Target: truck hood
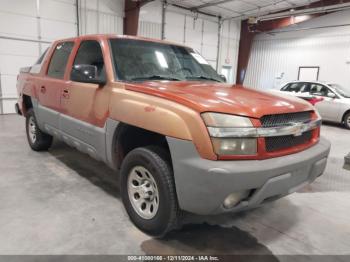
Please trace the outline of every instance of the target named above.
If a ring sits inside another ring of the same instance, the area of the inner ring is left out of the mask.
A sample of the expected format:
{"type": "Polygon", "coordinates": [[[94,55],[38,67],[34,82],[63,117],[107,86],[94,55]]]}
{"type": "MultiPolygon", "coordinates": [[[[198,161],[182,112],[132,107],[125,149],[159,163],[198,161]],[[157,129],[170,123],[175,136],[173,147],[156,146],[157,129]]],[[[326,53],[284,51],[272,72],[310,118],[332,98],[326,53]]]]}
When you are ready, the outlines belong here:
{"type": "Polygon", "coordinates": [[[216,112],[239,115],[259,118],[265,115],[297,112],[313,110],[313,107],[307,102],[301,99],[282,94],[274,93],[267,91],[261,91],[237,85],[199,81],[193,82],[155,81],[149,81],[149,82],[126,84],[125,88],[128,90],[139,92],[159,97],[176,102],[189,107],[199,112],[216,112]]]}

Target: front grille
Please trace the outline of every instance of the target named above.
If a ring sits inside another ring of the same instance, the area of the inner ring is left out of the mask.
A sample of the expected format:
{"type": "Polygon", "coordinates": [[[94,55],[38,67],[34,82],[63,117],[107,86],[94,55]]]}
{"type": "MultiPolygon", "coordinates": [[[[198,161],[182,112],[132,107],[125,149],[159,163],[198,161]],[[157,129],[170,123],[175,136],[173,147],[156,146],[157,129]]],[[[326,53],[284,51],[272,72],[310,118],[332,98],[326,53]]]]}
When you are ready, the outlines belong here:
{"type": "MultiPolygon", "coordinates": [[[[272,152],[285,149],[304,144],[312,140],[312,131],[308,131],[299,136],[289,135],[285,136],[267,137],[265,138],[266,150],[268,152],[272,152]]],[[[264,116],[260,119],[262,127],[268,128],[271,127],[280,127],[287,126],[294,123],[301,123],[305,122],[310,121],[312,116],[312,111],[306,112],[290,113],[284,114],[268,115],[264,116]]]]}
{"type": "Polygon", "coordinates": [[[263,116],[260,120],[261,120],[262,127],[277,127],[290,125],[292,123],[296,123],[305,122],[311,120],[311,116],[312,112],[310,111],[306,111],[308,112],[289,113],[285,114],[267,115],[263,116]]]}
{"type": "Polygon", "coordinates": [[[304,132],[301,136],[293,136],[293,135],[274,137],[269,137],[265,138],[266,150],[267,152],[271,152],[279,150],[285,149],[303,144],[309,142],[312,138],[312,131],[306,131],[308,132],[304,132]]]}

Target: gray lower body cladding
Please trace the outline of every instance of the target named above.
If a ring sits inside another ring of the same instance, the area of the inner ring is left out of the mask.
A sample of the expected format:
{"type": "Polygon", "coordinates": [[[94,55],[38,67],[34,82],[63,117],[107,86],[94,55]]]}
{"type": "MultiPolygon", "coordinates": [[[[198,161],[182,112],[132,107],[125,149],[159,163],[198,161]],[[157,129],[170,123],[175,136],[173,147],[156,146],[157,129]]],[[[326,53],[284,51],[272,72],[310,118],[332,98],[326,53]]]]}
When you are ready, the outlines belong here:
{"type": "Polygon", "coordinates": [[[39,104],[37,100],[32,98],[33,109],[34,109],[38,124],[41,130],[63,141],[67,144],[77,149],[82,152],[86,153],[95,159],[104,162],[113,169],[117,169],[116,162],[116,154],[114,146],[115,144],[115,131],[119,123],[119,122],[111,119],[107,119],[105,126],[101,128],[48,108],[39,104]]]}
{"type": "MultiPolygon", "coordinates": [[[[310,183],[324,172],[330,148],[329,142],[323,139],[316,145],[300,153],[266,160],[226,161],[210,161],[200,157],[192,141],[186,141],[167,137],[172,159],[177,195],[180,207],[184,210],[199,214],[212,214],[242,210],[258,206],[267,201],[292,193],[305,184],[310,183]],[[224,200],[230,193],[250,190],[250,196],[232,209],[225,209],[222,204],[224,200]]],[[[47,108],[40,105],[36,99],[31,99],[40,129],[56,137],[83,152],[88,153],[91,157],[106,162],[111,168],[116,169],[116,152],[114,147],[115,143],[115,131],[119,123],[111,119],[107,120],[104,127],[100,128],[47,108]]]]}
{"type": "Polygon", "coordinates": [[[264,160],[222,161],[213,161],[202,159],[198,154],[192,142],[171,138],[167,138],[171,152],[173,164],[176,188],[179,204],[181,209],[194,213],[203,215],[239,211],[256,207],[270,200],[279,198],[294,192],[306,184],[312,182],[323,173],[326,165],[330,149],[330,144],[327,140],[323,138],[314,146],[304,151],[294,154],[276,158],[264,160]],[[230,194],[234,192],[238,192],[250,189],[250,196],[232,209],[225,209],[223,206],[224,199],[230,194]]]}

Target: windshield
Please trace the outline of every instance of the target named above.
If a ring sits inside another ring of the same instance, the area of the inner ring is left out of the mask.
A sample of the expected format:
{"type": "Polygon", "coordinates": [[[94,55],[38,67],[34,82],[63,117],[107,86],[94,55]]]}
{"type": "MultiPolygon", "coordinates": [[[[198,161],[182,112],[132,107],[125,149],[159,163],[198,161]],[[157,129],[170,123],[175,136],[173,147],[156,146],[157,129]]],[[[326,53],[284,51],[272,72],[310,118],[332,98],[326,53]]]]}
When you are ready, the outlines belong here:
{"type": "Polygon", "coordinates": [[[168,80],[175,81],[180,81],[184,80],[189,81],[212,81],[223,82],[223,80],[209,64],[204,58],[190,48],[173,45],[144,41],[127,39],[111,39],[110,42],[115,70],[118,79],[126,81],[168,80]]]}
{"type": "Polygon", "coordinates": [[[334,88],[340,95],[346,98],[350,98],[350,89],[348,88],[343,87],[337,84],[330,84],[330,86],[334,88]]]}

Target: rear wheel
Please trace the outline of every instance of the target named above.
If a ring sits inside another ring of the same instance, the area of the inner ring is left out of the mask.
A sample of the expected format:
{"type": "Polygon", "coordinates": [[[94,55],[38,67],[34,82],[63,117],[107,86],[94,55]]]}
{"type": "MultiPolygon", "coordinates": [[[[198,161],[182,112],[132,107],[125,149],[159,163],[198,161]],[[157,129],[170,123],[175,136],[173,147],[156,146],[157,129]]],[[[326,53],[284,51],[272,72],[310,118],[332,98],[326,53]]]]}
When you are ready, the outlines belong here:
{"type": "Polygon", "coordinates": [[[156,237],[161,237],[170,231],[176,228],[178,224],[180,212],[178,206],[173,177],[172,170],[167,153],[161,147],[148,146],[150,147],[138,148],[131,151],[124,160],[121,169],[121,177],[120,184],[122,199],[127,212],[132,222],[141,230],[147,234],[156,237]]]}
{"type": "Polygon", "coordinates": [[[35,116],[34,111],[31,109],[27,111],[26,118],[26,129],[27,139],[30,146],[34,151],[40,151],[47,150],[52,144],[53,137],[45,133],[39,129],[35,116]]]}
{"type": "Polygon", "coordinates": [[[344,126],[348,129],[350,129],[350,112],[348,112],[344,117],[344,126]]]}

